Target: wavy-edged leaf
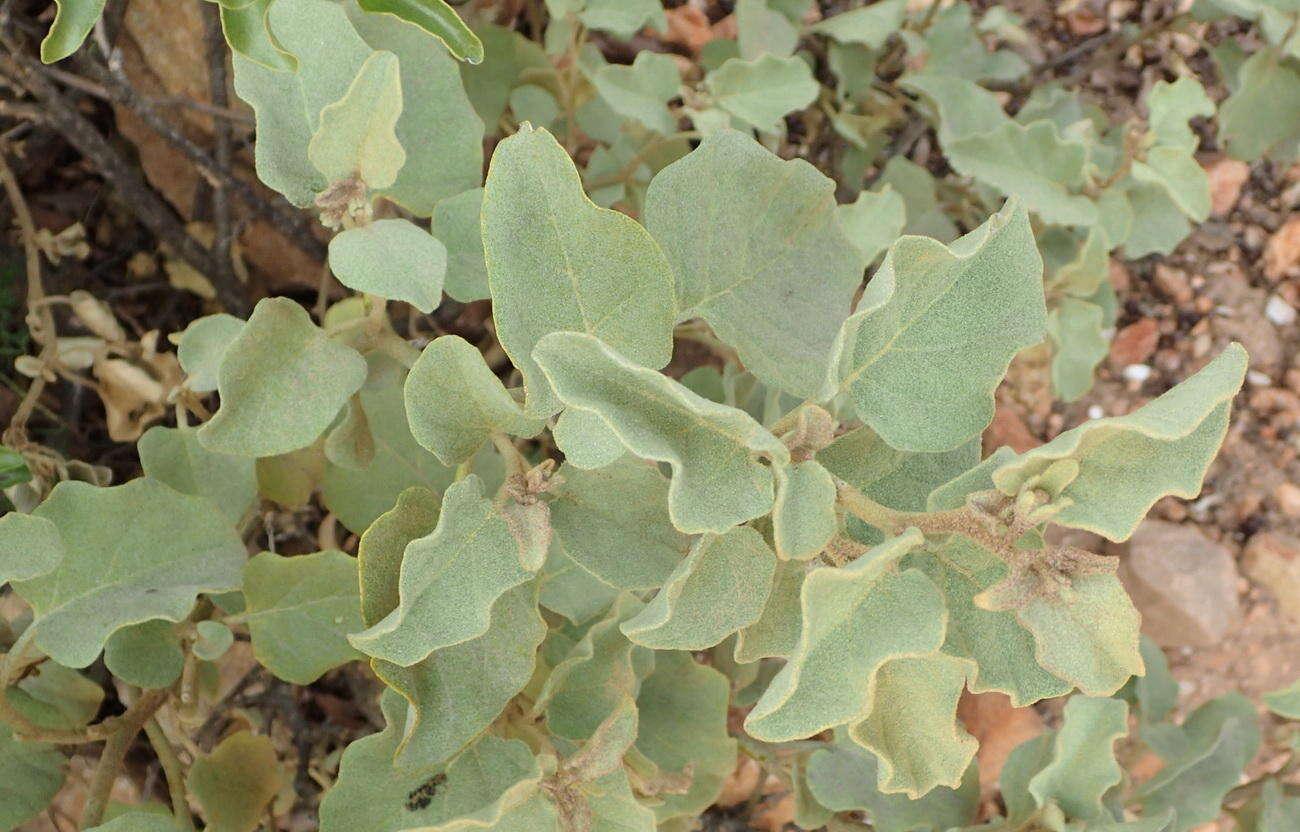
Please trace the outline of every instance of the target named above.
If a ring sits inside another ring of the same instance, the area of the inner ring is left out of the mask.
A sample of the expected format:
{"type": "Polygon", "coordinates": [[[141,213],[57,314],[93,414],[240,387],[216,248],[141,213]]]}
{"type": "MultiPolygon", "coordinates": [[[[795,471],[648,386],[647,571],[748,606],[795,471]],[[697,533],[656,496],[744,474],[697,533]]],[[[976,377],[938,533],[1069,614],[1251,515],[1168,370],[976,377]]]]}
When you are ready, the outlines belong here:
{"type": "Polygon", "coordinates": [[[635,643],[657,649],[702,650],[717,644],[730,635],[757,620],[771,591],[777,560],[759,533],[749,526],[739,526],[719,535],[708,535],[700,538],[667,578],[659,592],[638,614],[620,625],[623,633],[635,643]]]}
{"type": "Polygon", "coordinates": [[[186,657],[180,646],[174,625],[170,622],[156,619],[125,627],[114,632],[104,644],[104,664],[114,676],[129,684],[145,688],[163,688],[171,686],[181,675],[186,657]]]}
{"type": "Polygon", "coordinates": [[[566,408],[559,415],[552,430],[552,437],[557,447],[565,456],[565,461],[571,466],[585,470],[601,468],[614,464],[627,452],[619,438],[595,412],[566,408]]]}
{"type": "Polygon", "coordinates": [[[65,758],[53,744],[20,741],[7,724],[0,723],[0,827],[16,829],[45,810],[63,786],[65,758]]]}
{"type": "Polygon", "coordinates": [[[797,56],[781,57],[770,54],[764,54],[754,60],[732,58],[706,75],[705,84],[717,106],[736,118],[758,130],[771,132],[780,128],[782,118],[789,113],[801,110],[814,101],[820,89],[807,63],[797,56]]]}
{"type": "Polygon", "coordinates": [[[677,278],[677,304],[683,315],[703,316],[720,338],[736,348],[744,365],[765,383],[800,396],[813,396],[841,322],[847,317],[864,269],[860,253],[848,239],[837,212],[833,182],[803,160],[784,161],[741,132],[729,130],[707,135],[698,148],[656,174],[646,194],[645,223],[666,254],[677,278]],[[762,210],[738,212],[736,205],[762,206],[762,210]]]}
{"type": "Polygon", "coordinates": [[[610,465],[586,471],[567,464],[559,470],[560,486],[552,491],[551,520],[559,546],[574,562],[608,584],[624,589],[648,589],[660,587],[691,549],[691,538],[674,528],[668,509],[669,481],[653,466],[627,456],[610,465]]]}
{"type": "Polygon", "coordinates": [[[387,14],[418,27],[441,41],[455,57],[470,64],[479,64],[484,58],[484,47],[476,34],[464,23],[456,12],[443,0],[358,0],[359,6],[369,14],[387,14]]]}
{"type": "Polygon", "coordinates": [[[620,592],[617,588],[603,581],[571,559],[559,545],[552,545],[539,580],[539,602],[547,609],[562,615],[578,626],[601,614],[611,606],[620,592]]]}
{"type": "MultiPolygon", "coordinates": [[[[936,453],[916,453],[896,450],[868,427],[860,427],[839,436],[828,446],[817,452],[816,459],[832,474],[883,505],[902,511],[927,511],[927,497],[936,489],[950,482],[979,463],[980,440],[973,439],[953,450],[936,453]]],[[[956,508],[963,504],[964,492],[956,505],[947,507],[956,508]]]]}
{"type": "Polygon", "coordinates": [[[745,720],[746,730],[757,739],[774,742],[805,738],[828,728],[865,718],[872,706],[878,669],[889,659],[933,653],[942,644],[946,620],[941,593],[921,571],[891,572],[893,563],[925,540],[918,530],[912,529],[870,550],[846,567],[817,569],[805,578],[801,596],[802,627],[798,646],[745,720]]]}
{"type": "Polygon", "coordinates": [[[777,495],[772,512],[772,534],[777,555],[784,560],[805,560],[815,557],[830,541],[838,529],[838,517],[836,511],[836,487],[830,473],[815,459],[776,468],[777,495]]]}
{"type": "Polygon", "coordinates": [[[658,372],[632,363],[593,336],[576,333],[554,333],[542,339],[533,354],[560,398],[568,407],[596,413],[634,455],[667,463],[674,469],[668,492],[669,513],[676,528],[687,533],[712,532],[721,533],[735,525],[769,512],[774,498],[773,473],[754,457],[763,453],[777,464],[789,463],[788,449],[744,411],[710,402],[658,372]]]}
{"type": "Polygon", "coordinates": [[[239,334],[245,325],[244,320],[225,313],[219,313],[198,318],[191,322],[181,335],[177,350],[177,359],[187,375],[187,384],[191,390],[201,394],[217,390],[219,368],[228,346],[239,334]]]}
{"type": "Polygon", "coordinates": [[[1052,737],[1048,763],[1036,772],[1028,782],[1028,791],[1040,807],[1053,801],[1071,818],[1090,821],[1108,819],[1102,800],[1107,791],[1120,782],[1123,774],[1114,754],[1114,742],[1127,735],[1127,705],[1118,699],[1092,698],[1077,695],[1070,698],[1065,707],[1063,725],[1052,737]]]}
{"type": "Polygon", "coordinates": [[[885,184],[879,191],[862,191],[854,202],[837,206],[836,213],[847,238],[860,253],[864,264],[870,265],[898,239],[906,224],[906,204],[902,196],[890,185],[885,184]]]}
{"type": "Polygon", "coordinates": [[[400,569],[405,549],[412,541],[429,536],[436,528],[442,502],[437,494],[423,487],[414,486],[403,491],[392,508],[380,516],[361,534],[357,556],[361,615],[366,626],[374,626],[400,604],[400,569]]]}
{"type": "Polygon", "coordinates": [[[875,755],[879,763],[877,786],[885,794],[904,794],[915,800],[939,787],[959,788],[980,744],[957,723],[956,711],[970,667],[966,661],[937,653],[932,655],[892,659],[880,666],[876,676],[874,697],[870,712],[864,720],[851,726],[847,735],[875,755]]]}
{"type": "Polygon", "coordinates": [[[154,426],[144,433],[136,444],[144,474],[168,485],[180,492],[210,498],[233,523],[239,523],[257,495],[257,481],[254,460],[210,451],[200,443],[195,430],[154,426]]]}
{"type": "Polygon", "coordinates": [[[1162,80],[1155,83],[1146,97],[1146,104],[1149,114],[1148,123],[1157,143],[1162,146],[1180,148],[1190,152],[1199,146],[1199,138],[1189,124],[1190,120],[1197,117],[1209,118],[1215,115],[1215,105],[1198,80],[1193,75],[1184,75],[1172,82],[1162,80]]]}
{"type": "Polygon", "coordinates": [[[1297,681],[1286,687],[1264,694],[1262,698],[1265,704],[1275,713],[1289,719],[1300,720],[1300,678],[1297,681]]]}
{"type": "Polygon", "coordinates": [[[734,660],[739,663],[748,663],[771,657],[787,658],[798,646],[801,627],[801,591],[808,569],[806,564],[795,561],[778,562],[772,586],[758,619],[739,631],[734,650],[734,660]]]}
{"type": "Polygon", "coordinates": [[[668,110],[667,102],[678,95],[681,79],[677,64],[669,55],[648,51],[638,52],[631,65],[607,64],[595,72],[591,79],[596,91],[613,111],[626,118],[633,119],[652,131],[665,135],[676,132],[676,120],[668,110]]]}
{"type": "Polygon", "coordinates": [[[210,451],[245,456],[274,456],[310,445],[329,425],[350,396],[359,389],[366,376],[366,361],[353,349],[329,338],[297,303],[287,298],[277,297],[260,300],[247,324],[226,349],[217,380],[222,403],[216,415],[198,430],[199,441],[210,451]]]}
{"type": "Polygon", "coordinates": [[[1042,284],[1042,266],[1024,208],[1012,202],[990,220],[949,247],[928,238],[904,237],[894,244],[838,336],[824,398],[847,391],[859,415],[892,446],[903,450],[939,452],[953,449],[976,436],[990,423],[993,413],[993,392],[1015,353],[1042,340],[1047,320],[1042,284]]]}
{"type": "Polygon", "coordinates": [[[67,553],[58,527],[53,521],[42,516],[11,511],[0,517],[0,585],[10,581],[23,581],[35,578],[53,571],[66,557],[67,553]]]}
{"type": "Polygon", "coordinates": [[[364,628],[360,612],[356,560],[344,552],[329,550],[287,558],[265,551],[250,560],[244,570],[244,592],[248,607],[244,615],[251,634],[253,651],[259,662],[277,677],[298,685],[309,685],[330,669],[362,656],[348,643],[347,636],[364,628]]]}
{"type": "Polygon", "coordinates": [[[880,49],[889,37],[901,27],[907,5],[907,0],[885,0],[863,7],[849,10],[826,18],[809,27],[810,31],[826,35],[842,43],[860,43],[873,50],[880,49]]]}
{"type": "Polygon", "coordinates": [[[488,366],[479,350],[458,336],[448,335],[437,338],[424,349],[412,367],[404,385],[406,408],[412,434],[418,442],[447,465],[456,465],[469,459],[497,432],[527,437],[535,436],[545,427],[545,420],[526,418],[519,404],[488,366]]]}
{"type": "Polygon", "coordinates": [[[1089,421],[1008,462],[994,473],[994,484],[1006,494],[1014,495],[1054,464],[1077,466],[1077,473],[1050,496],[1065,506],[1053,521],[1065,526],[1090,530],[1117,542],[1128,538],[1153,504],[1166,494],[1192,498],[1201,490],[1201,482],[1226,433],[1232,398],[1244,379],[1248,357],[1240,345],[1232,344],[1202,370],[1145,406],[1127,415],[1089,421]]]}
{"type": "Polygon", "coordinates": [[[439,201],[434,208],[431,221],[431,234],[445,245],[447,257],[447,266],[444,289],[454,300],[464,303],[489,298],[489,293],[480,222],[483,188],[476,188],[439,201]]]}
{"type": "Polygon", "coordinates": [[[1250,161],[1294,143],[1300,136],[1300,62],[1275,47],[1266,47],[1255,52],[1246,60],[1237,73],[1237,86],[1219,108],[1219,136],[1232,156],[1240,160],[1250,161]]]}
{"type": "Polygon", "coordinates": [[[736,742],[727,732],[728,680],[715,669],[701,665],[685,652],[662,652],[655,654],[655,670],[644,681],[636,700],[640,725],[635,749],[665,772],[681,773],[689,769],[690,784],[685,794],[662,794],[662,802],[652,808],[660,824],[677,817],[695,817],[714,802],[735,766],[736,742]]]}
{"type": "Polygon", "coordinates": [[[547,131],[527,125],[497,146],[488,175],[482,207],[483,241],[499,341],[523,376],[529,415],[545,417],[559,410],[560,403],[534,359],[532,351],[545,334],[561,331],[576,331],[599,337],[636,364],[658,368],[669,360],[674,309],[671,270],[657,244],[646,230],[626,215],[597,207],[586,197],[577,171],[568,155],[547,131]]]}
{"type": "Polygon", "coordinates": [[[295,72],[297,68],[297,61],[277,44],[271,35],[268,26],[267,15],[273,0],[253,0],[247,4],[236,6],[220,2],[220,15],[222,28],[225,39],[232,52],[269,70],[295,72]]]}
{"type": "Polygon", "coordinates": [[[308,159],[332,183],[356,177],[372,189],[383,189],[393,184],[406,161],[406,154],[396,135],[396,126],[403,107],[400,65],[397,56],[390,52],[376,51],[366,58],[344,96],[321,109],[317,127],[308,145],[308,159]]]}
{"type": "Polygon", "coordinates": [[[79,672],[50,661],[45,661],[5,691],[5,698],[32,723],[42,728],[77,728],[89,724],[100,712],[105,696],[103,688],[79,672]]]}
{"type": "Polygon", "coordinates": [[[447,488],[435,532],[407,545],[400,573],[398,606],[380,622],[348,638],[353,645],[367,654],[403,666],[413,665],[437,650],[482,636],[490,626],[492,604],[505,592],[532,577],[519,563],[518,545],[504,517],[484,495],[482,482],[475,474],[447,488]]]}
{"type": "Polygon", "coordinates": [[[414,224],[404,219],[380,219],[368,224],[344,230],[332,238],[329,244],[330,268],[341,283],[353,290],[408,303],[426,314],[430,313],[440,304],[447,265],[447,251],[441,242],[414,224]]]}
{"type": "Polygon", "coordinates": [[[1066,296],[1049,315],[1047,321],[1047,333],[1053,345],[1053,352],[1051,369],[1053,388],[1060,399],[1067,402],[1075,401],[1091,389],[1095,368],[1108,355],[1110,344],[1104,336],[1105,312],[1099,305],[1066,296]]]}
{"type": "Polygon", "coordinates": [[[623,40],[629,39],[645,26],[660,32],[667,32],[666,17],[659,0],[586,0],[577,17],[589,28],[606,31],[623,40]]]}
{"type": "Polygon", "coordinates": [[[186,788],[203,809],[209,829],[225,832],[252,832],[263,818],[265,810],[281,787],[281,772],[274,745],[269,737],[241,731],[224,738],[211,753],[197,758],[190,767],[185,782],[186,788]]]}
{"type": "Polygon", "coordinates": [[[36,617],[36,645],[51,658],[68,667],[85,667],[96,658],[110,634],[123,627],[156,618],[179,622],[189,614],[198,593],[238,589],[246,550],[230,523],[209,500],[182,494],[152,479],[140,478],[120,486],[101,488],[77,481],[62,481],[32,514],[55,524],[66,552],[56,569],[37,577],[12,583],[13,589],[31,605],[36,617]]]}

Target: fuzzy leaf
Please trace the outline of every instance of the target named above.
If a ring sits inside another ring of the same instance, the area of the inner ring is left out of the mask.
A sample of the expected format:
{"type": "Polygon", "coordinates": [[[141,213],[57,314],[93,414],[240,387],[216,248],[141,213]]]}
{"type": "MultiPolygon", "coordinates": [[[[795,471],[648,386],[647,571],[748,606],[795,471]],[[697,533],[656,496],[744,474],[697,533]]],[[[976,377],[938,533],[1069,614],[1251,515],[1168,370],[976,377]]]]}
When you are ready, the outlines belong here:
{"type": "Polygon", "coordinates": [[[772,132],[781,126],[781,119],[789,113],[804,109],[816,99],[819,87],[807,63],[796,56],[781,57],[765,54],[753,60],[731,58],[706,76],[704,83],[718,107],[756,129],[772,132]]]}
{"type": "Polygon", "coordinates": [[[621,440],[595,412],[566,408],[558,417],[552,431],[552,438],[570,466],[586,470],[601,468],[612,465],[625,455],[626,451],[621,440]]]}
{"type": "Polygon", "coordinates": [[[1300,138],[1300,62],[1284,55],[1276,48],[1266,47],[1255,52],[1247,59],[1238,72],[1236,89],[1221,105],[1218,116],[1220,137],[1233,157],[1250,161],[1277,150],[1283,150],[1300,138]]]}
{"type": "Polygon", "coordinates": [[[233,523],[240,523],[258,493],[254,459],[211,452],[199,442],[195,430],[156,426],[151,428],[138,440],[137,447],[144,474],[183,493],[210,498],[233,523]]]}
{"type": "Polygon", "coordinates": [[[447,488],[435,532],[408,545],[401,568],[399,605],[380,622],[348,638],[353,645],[367,654],[405,667],[415,664],[433,652],[484,635],[490,625],[492,604],[506,591],[531,577],[519,563],[518,545],[507,524],[490,499],[484,497],[481,479],[473,475],[447,488]]]}
{"type": "Polygon", "coordinates": [[[219,368],[228,346],[240,334],[246,322],[230,314],[220,313],[199,318],[191,322],[183,332],[177,350],[177,359],[187,375],[187,384],[191,390],[202,394],[217,390],[219,368]]]}
{"type": "Polygon", "coordinates": [[[901,26],[907,5],[907,0],[885,0],[863,7],[843,12],[824,19],[809,27],[810,31],[826,35],[842,43],[860,43],[873,50],[879,50],[889,37],[901,26]]]}
{"type": "Polygon", "coordinates": [[[331,550],[285,558],[265,551],[250,560],[244,570],[244,590],[247,606],[245,617],[250,630],[254,655],[274,675],[294,684],[305,685],[312,683],[327,671],[361,656],[348,642],[347,636],[365,627],[360,616],[356,560],[344,552],[331,550]]]}
{"type": "Polygon", "coordinates": [[[484,48],[479,39],[444,0],[358,0],[359,6],[366,12],[378,15],[387,14],[418,27],[439,40],[457,58],[470,64],[478,64],[484,59],[484,48]]]}
{"type": "Polygon", "coordinates": [[[181,675],[186,657],[178,642],[174,625],[166,621],[156,619],[125,627],[114,632],[105,643],[104,664],[113,675],[130,684],[146,688],[163,688],[171,686],[181,675]]]}
{"type": "Polygon", "coordinates": [[[498,144],[487,179],[482,211],[483,238],[498,334],[502,346],[523,375],[529,415],[548,416],[561,407],[531,353],[545,334],[560,331],[575,331],[597,336],[639,365],[660,367],[670,359],[673,310],[671,270],[654,240],[638,223],[623,214],[594,206],[584,193],[574,164],[549,132],[524,125],[520,132],[498,144]]]}
{"type": "Polygon", "coordinates": [[[529,438],[538,434],[545,426],[544,420],[526,418],[519,404],[490,369],[479,351],[459,336],[450,335],[437,338],[422,351],[406,379],[404,394],[412,434],[420,444],[449,466],[469,460],[496,431],[529,438]]]}
{"type": "Polygon", "coordinates": [[[476,188],[438,202],[434,208],[430,232],[446,246],[447,268],[444,289],[449,296],[463,304],[490,297],[480,224],[483,188],[476,188]]]}
{"type": "Polygon", "coordinates": [[[647,51],[638,53],[631,65],[609,64],[601,67],[591,78],[597,92],[614,111],[625,118],[633,119],[653,131],[666,135],[676,131],[676,121],[667,108],[667,102],[678,95],[681,79],[676,63],[669,55],[647,51]]]}
{"type": "Polygon", "coordinates": [[[1091,389],[1095,368],[1108,355],[1110,344],[1104,336],[1104,310],[1096,304],[1066,296],[1048,316],[1047,332],[1053,346],[1053,353],[1051,370],[1053,387],[1058,397],[1067,402],[1075,401],[1091,389]]]}
{"type": "Polygon", "coordinates": [[[887,184],[880,191],[862,191],[853,203],[836,206],[836,213],[847,238],[860,252],[863,264],[871,264],[894,243],[903,231],[906,223],[906,205],[902,196],[887,184]]]}
{"type": "Polygon", "coordinates": [[[721,339],[736,348],[745,366],[766,383],[803,397],[814,394],[840,323],[847,317],[864,265],[845,233],[837,213],[833,182],[803,160],[783,161],[741,132],[725,131],[707,136],[696,150],[665,168],[652,181],[646,196],[645,222],[671,261],[677,280],[677,304],[683,315],[704,317],[721,339]],[[763,211],[738,212],[736,205],[763,205],[763,211]]]}
{"type": "MultiPolygon", "coordinates": [[[[926,511],[929,494],[979,463],[980,439],[974,439],[951,451],[936,453],[912,453],[893,449],[876,433],[867,427],[861,427],[839,436],[827,447],[817,452],[816,459],[832,474],[873,499],[891,508],[904,511],[926,511]]],[[[947,506],[954,508],[964,505],[964,492],[955,506],[947,506]]]]}
{"type": "Polygon", "coordinates": [[[808,568],[803,562],[783,561],[778,563],[771,591],[757,620],[739,631],[734,650],[735,662],[746,663],[769,657],[787,658],[798,647],[801,624],[801,592],[808,568]]]}
{"type": "MultiPolygon", "coordinates": [[[[77,481],[62,481],[32,514],[55,524],[66,551],[56,568],[44,575],[12,583],[13,589],[32,606],[36,619],[36,645],[53,659],[69,667],[85,667],[96,658],[110,634],[123,627],[157,618],[175,622],[186,618],[199,592],[221,592],[238,588],[246,550],[228,520],[206,499],[182,494],[152,479],[141,478],[117,487],[101,488],[77,481]]],[[[48,530],[42,524],[40,538],[13,541],[27,548],[49,542],[41,539],[48,530]]]]}
{"type": "Polygon", "coordinates": [[[45,810],[63,786],[65,759],[54,745],[43,743],[27,742],[17,739],[8,724],[0,724],[0,828],[16,829],[45,810]]]}
{"type": "Polygon", "coordinates": [[[247,324],[226,350],[217,382],[222,404],[216,415],[198,430],[198,438],[209,451],[244,456],[272,456],[305,447],[316,440],[366,378],[366,362],[354,349],[331,339],[312,323],[306,310],[288,298],[277,297],[260,300],[247,324]]]}
{"type": "Polygon", "coordinates": [[[66,549],[58,527],[53,521],[42,516],[11,511],[0,517],[0,585],[10,581],[26,581],[46,574],[57,568],[67,555],[66,549]]]}
{"type": "Polygon", "coordinates": [[[594,337],[576,333],[555,333],[541,340],[533,354],[562,401],[571,408],[595,412],[631,452],[643,458],[666,462],[674,469],[668,492],[669,513],[675,526],[686,533],[725,532],[730,527],[769,512],[774,498],[772,472],[755,458],[756,453],[766,455],[779,465],[788,462],[788,449],[745,412],[706,400],[656,371],[633,364],[594,337]]]}
{"type": "Polygon", "coordinates": [[[957,723],[956,710],[967,676],[969,663],[941,654],[893,659],[882,664],[877,672],[873,703],[867,718],[848,729],[849,736],[876,756],[880,764],[876,786],[885,794],[904,794],[915,800],[938,787],[959,788],[979,746],[978,742],[957,723]],[[925,743],[915,741],[920,736],[926,737],[925,743]]]}
{"type": "Polygon", "coordinates": [[[1195,76],[1183,75],[1173,82],[1159,81],[1152,87],[1146,98],[1146,104],[1149,112],[1148,123],[1157,143],[1162,146],[1181,149],[1190,152],[1195,151],[1199,144],[1199,138],[1187,122],[1196,117],[1211,118],[1215,113],[1215,105],[1195,76]]]}
{"type": "Polygon", "coordinates": [[[1262,698],[1265,704],[1275,713],[1286,718],[1295,720],[1300,719],[1300,678],[1287,687],[1264,694],[1262,698]]]}
{"type": "Polygon", "coordinates": [[[447,252],[442,243],[409,221],[402,219],[381,219],[371,223],[342,231],[331,239],[329,246],[330,268],[341,283],[353,290],[409,303],[426,314],[430,313],[440,304],[447,263],[447,252]]]}
{"type": "Polygon", "coordinates": [[[1050,754],[1050,761],[1029,780],[1027,789],[1040,807],[1053,800],[1070,817],[1088,821],[1105,819],[1107,811],[1101,800],[1107,791],[1121,781],[1122,771],[1114,756],[1113,743],[1127,735],[1127,706],[1117,699],[1091,698],[1076,695],[1070,698],[1065,707],[1063,727],[1053,736],[1050,754]]]}
{"type": "Polygon", "coordinates": [[[776,743],[810,736],[825,729],[864,718],[872,707],[878,669],[889,659],[937,651],[943,640],[944,618],[941,594],[920,571],[890,572],[893,562],[923,542],[923,535],[912,529],[879,545],[844,568],[821,568],[806,576],[801,595],[802,626],[799,645],[745,720],[746,730],[756,738],[776,743]]]}
{"type": "Polygon", "coordinates": [[[210,832],[252,832],[263,818],[265,808],[280,790],[281,776],[275,749],[270,738],[242,731],[227,737],[208,755],[197,758],[190,767],[185,784],[189,792],[203,808],[210,832]]]}
{"type": "Polygon", "coordinates": [[[794,559],[803,560],[815,557],[830,541],[839,528],[836,510],[836,486],[830,474],[818,461],[809,460],[788,467],[782,466],[775,469],[778,489],[772,513],[772,535],[777,555],[784,560],[794,559]]]}
{"type": "Polygon", "coordinates": [[[691,546],[691,539],[674,528],[668,512],[669,481],[653,466],[627,456],[609,466],[587,471],[566,464],[559,470],[560,487],[552,492],[551,521],[560,547],[566,556],[598,578],[616,587],[633,590],[660,587],[682,560],[691,546]]]}
{"type": "Polygon", "coordinates": [[[618,596],[619,590],[580,566],[565,554],[561,547],[553,545],[543,568],[539,582],[539,602],[547,609],[562,615],[575,624],[582,624],[606,611],[618,596]]]}
{"type": "Polygon", "coordinates": [[[775,557],[759,533],[750,527],[739,526],[723,534],[701,537],[668,577],[659,592],[641,612],[621,625],[622,632],[635,643],[657,649],[700,650],[716,645],[731,634],[756,621],[771,590],[776,564],[775,557]]]}
{"type": "Polygon", "coordinates": [[[1077,465],[1077,474],[1050,496],[1065,506],[1053,520],[1061,525],[1093,531],[1117,542],[1128,538],[1155,502],[1165,495],[1193,497],[1200,492],[1202,478],[1225,436],[1231,403],[1245,376],[1247,357],[1240,345],[1232,344],[1198,373],[1143,407],[1125,416],[1089,421],[1008,462],[994,473],[994,482],[1001,491],[1012,496],[1028,486],[1051,465],[1063,460],[1077,465]]]}
{"type": "Polygon", "coordinates": [[[859,415],[891,445],[902,450],[939,452],[952,449],[980,434],[993,418],[993,392],[1016,352],[1042,340],[1046,323],[1041,264],[1024,209],[1010,202],[1000,213],[950,247],[924,237],[903,237],[890,251],[839,334],[824,399],[843,391],[849,394],[859,415]],[[917,420],[916,413],[927,412],[927,419],[917,420]]]}
{"type": "Polygon", "coordinates": [[[645,26],[660,32],[667,32],[666,17],[659,0],[586,0],[578,17],[589,28],[605,31],[622,40],[629,39],[645,26]]]}
{"type": "Polygon", "coordinates": [[[321,110],[318,126],[308,145],[308,159],[332,183],[356,177],[371,188],[382,189],[393,184],[406,161],[406,154],[396,135],[395,129],[402,110],[401,74],[397,55],[383,51],[371,54],[362,65],[345,95],[321,110]]]}

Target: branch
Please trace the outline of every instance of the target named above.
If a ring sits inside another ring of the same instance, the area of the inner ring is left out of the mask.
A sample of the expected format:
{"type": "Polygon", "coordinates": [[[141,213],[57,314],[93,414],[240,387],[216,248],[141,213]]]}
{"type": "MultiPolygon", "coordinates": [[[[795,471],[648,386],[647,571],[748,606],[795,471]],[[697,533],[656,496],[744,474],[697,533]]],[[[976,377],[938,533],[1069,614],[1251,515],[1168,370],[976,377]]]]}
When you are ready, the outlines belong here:
{"type": "Polygon", "coordinates": [[[170,695],[169,689],[156,689],[148,691],[122,715],[114,730],[108,737],[88,787],[88,792],[79,827],[83,830],[100,825],[114,784],[117,778],[126,755],[136,737],[170,695]]]}

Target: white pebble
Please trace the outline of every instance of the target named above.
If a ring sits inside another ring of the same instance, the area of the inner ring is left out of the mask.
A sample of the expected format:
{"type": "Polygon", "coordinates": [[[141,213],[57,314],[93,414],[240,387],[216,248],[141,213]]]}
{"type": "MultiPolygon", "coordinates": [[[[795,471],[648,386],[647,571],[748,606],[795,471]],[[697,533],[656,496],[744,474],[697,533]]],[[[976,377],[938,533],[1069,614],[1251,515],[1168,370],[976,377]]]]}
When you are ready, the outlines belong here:
{"type": "Polygon", "coordinates": [[[1247,380],[1252,386],[1265,387],[1271,387],[1273,384],[1273,379],[1265,373],[1255,370],[1247,372],[1247,380]]]}
{"type": "Polygon", "coordinates": [[[1138,382],[1145,382],[1151,375],[1153,371],[1150,366],[1142,364],[1136,364],[1127,366],[1122,372],[1123,377],[1127,380],[1138,382]]]}
{"type": "Polygon", "coordinates": [[[1089,419],[1101,419],[1104,415],[1104,409],[1098,404],[1094,404],[1088,407],[1087,414],[1089,419]]]}
{"type": "Polygon", "coordinates": [[[1269,320],[1279,326],[1288,326],[1294,323],[1297,317],[1297,310],[1281,297],[1277,295],[1273,295],[1268,298],[1265,308],[1265,313],[1269,320]]]}

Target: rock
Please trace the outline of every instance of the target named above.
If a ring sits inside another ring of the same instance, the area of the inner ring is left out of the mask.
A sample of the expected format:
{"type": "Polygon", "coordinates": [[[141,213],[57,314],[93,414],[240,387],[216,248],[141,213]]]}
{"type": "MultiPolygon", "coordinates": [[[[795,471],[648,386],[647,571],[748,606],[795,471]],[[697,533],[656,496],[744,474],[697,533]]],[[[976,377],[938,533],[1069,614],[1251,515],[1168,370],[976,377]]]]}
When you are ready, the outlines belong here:
{"type": "Polygon", "coordinates": [[[1143,616],[1142,631],[1163,646],[1210,646],[1219,642],[1241,617],[1236,587],[1238,575],[1231,550],[1209,539],[1193,526],[1149,519],[1143,522],[1130,540],[1113,550],[1124,555],[1120,567],[1120,577],[1143,616]]]}
{"type": "Polygon", "coordinates": [[[1295,624],[1300,625],[1300,538],[1279,532],[1259,532],[1250,539],[1245,549],[1243,564],[1247,575],[1274,598],[1282,612],[1295,624]]]}
{"type": "Polygon", "coordinates": [[[1300,214],[1292,214],[1268,240],[1263,255],[1263,269],[1265,277],[1272,281],[1279,281],[1300,259],[1300,214]]]}
{"type": "Polygon", "coordinates": [[[983,436],[983,446],[987,454],[1003,446],[1008,446],[1018,453],[1023,453],[1042,444],[1041,440],[1035,437],[1016,410],[1004,402],[997,402],[993,419],[983,436]]]}
{"type": "Polygon", "coordinates": [[[1120,369],[1131,365],[1144,363],[1155,351],[1160,335],[1158,322],[1152,318],[1142,318],[1118,331],[1111,345],[1109,356],[1113,365],[1120,369]]]}
{"type": "Polygon", "coordinates": [[[1172,301],[1181,306],[1190,304],[1194,296],[1188,275],[1182,270],[1160,263],[1155,266],[1153,282],[1157,289],[1172,301]]]}
{"type": "Polygon", "coordinates": [[[996,792],[999,776],[1010,753],[1019,745],[1040,735],[1046,729],[1043,719],[1032,706],[1015,708],[1006,694],[993,692],[975,694],[965,691],[960,698],[957,713],[966,730],[980,742],[977,754],[982,791],[987,795],[996,792]]]}
{"type": "Polygon", "coordinates": [[[1276,487],[1273,492],[1273,499],[1281,512],[1290,518],[1300,517],[1300,486],[1290,482],[1283,482],[1276,487]]]}
{"type": "Polygon", "coordinates": [[[1127,266],[1119,260],[1111,259],[1109,263],[1108,277],[1113,288],[1119,293],[1123,293],[1128,291],[1132,283],[1132,278],[1131,273],[1127,266]]]}
{"type": "Polygon", "coordinates": [[[1203,165],[1209,180],[1212,212],[1217,215],[1225,215],[1234,208],[1239,198],[1243,186],[1249,178],[1250,173],[1249,166],[1244,162],[1223,156],[1206,160],[1203,165]]]}

